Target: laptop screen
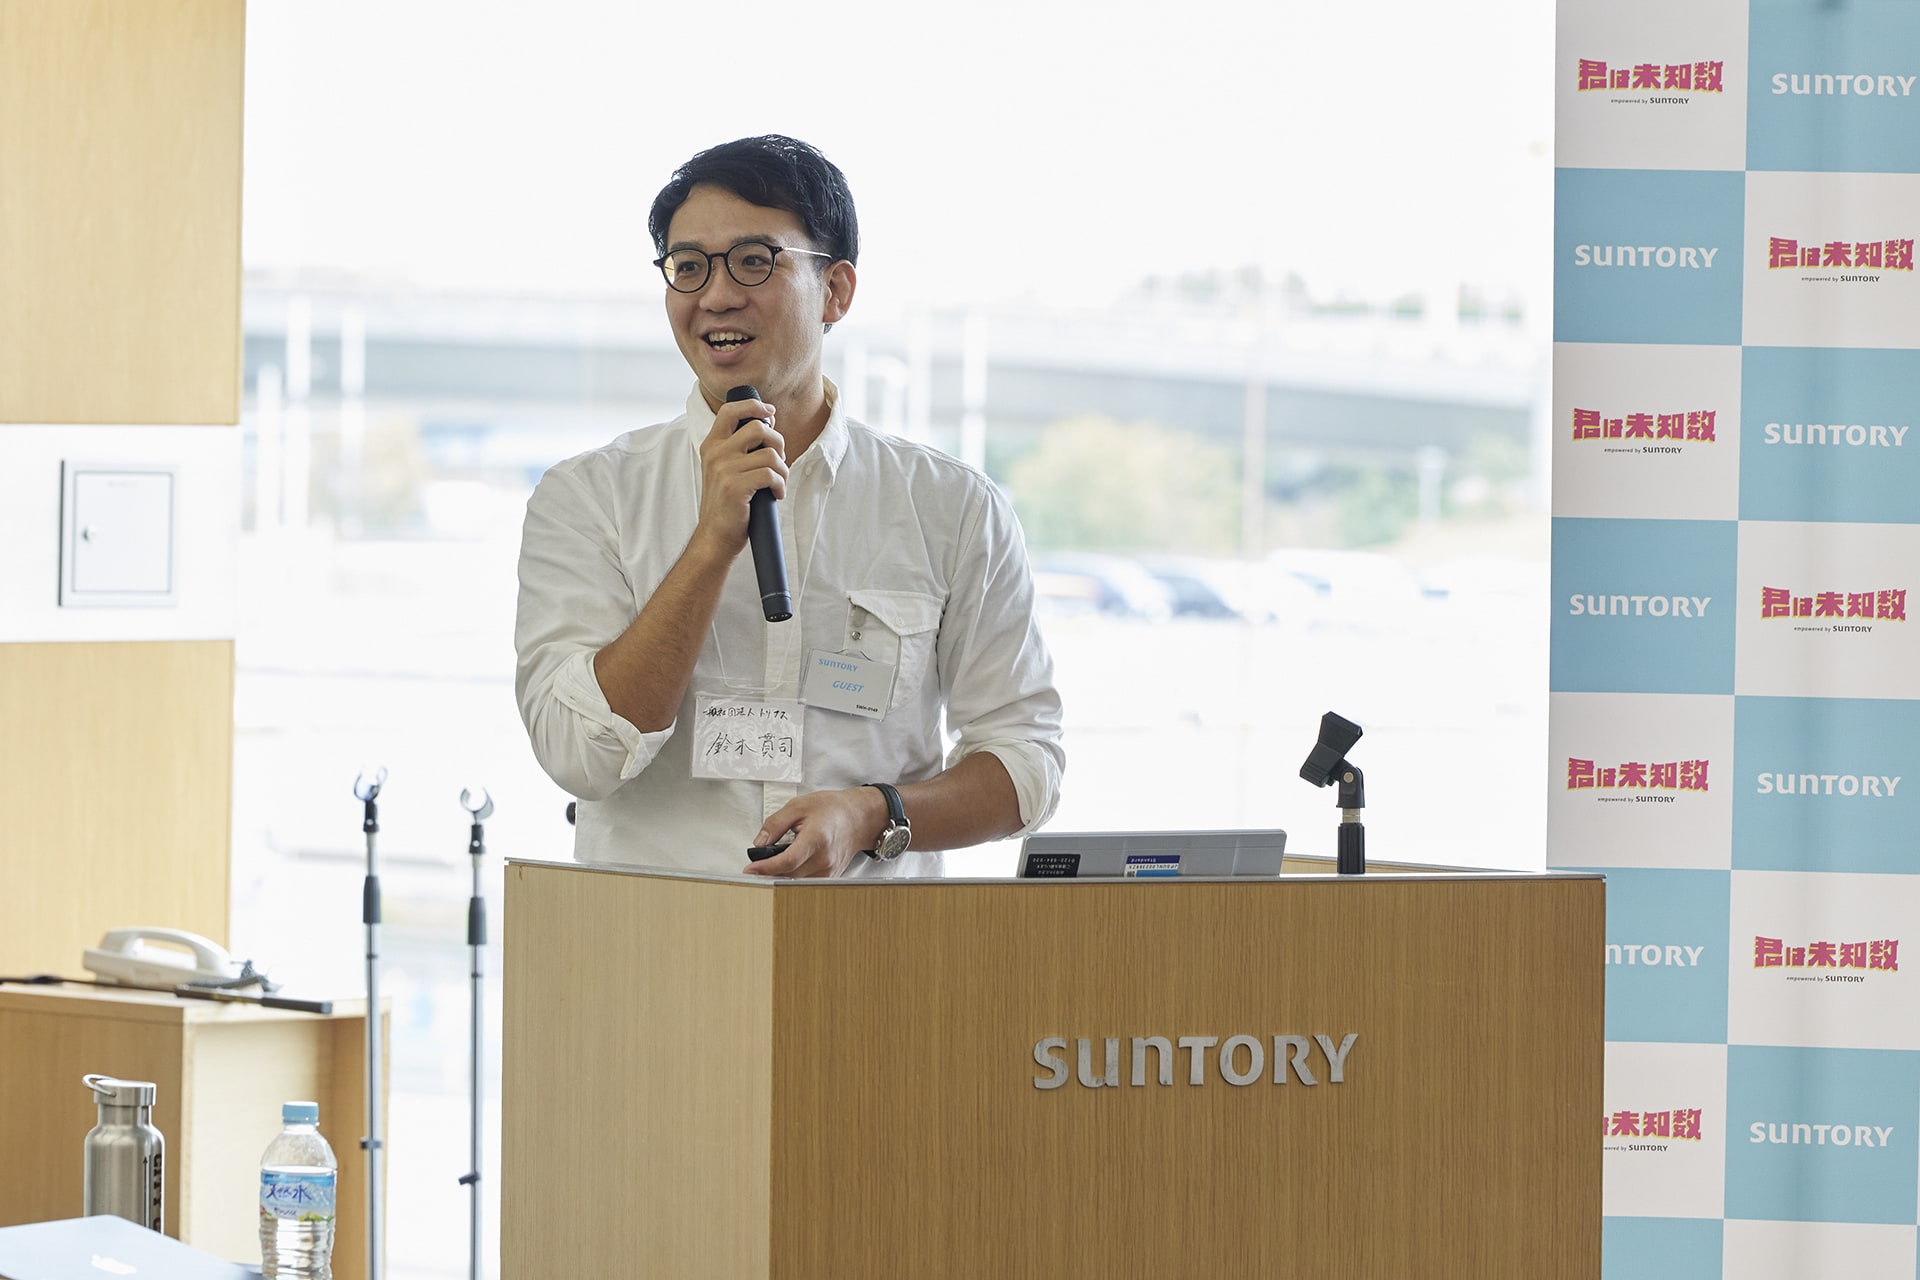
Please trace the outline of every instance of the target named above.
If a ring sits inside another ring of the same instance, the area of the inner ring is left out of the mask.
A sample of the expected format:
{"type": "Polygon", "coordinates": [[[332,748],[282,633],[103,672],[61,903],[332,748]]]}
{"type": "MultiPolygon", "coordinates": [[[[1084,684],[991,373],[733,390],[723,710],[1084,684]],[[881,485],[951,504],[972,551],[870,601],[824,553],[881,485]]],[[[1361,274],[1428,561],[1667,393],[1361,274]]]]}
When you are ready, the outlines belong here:
{"type": "Polygon", "coordinates": [[[1186,877],[1256,877],[1280,875],[1287,833],[1278,829],[1247,830],[1143,831],[1123,832],[1043,832],[1025,837],[1016,873],[1022,878],[1078,878],[1101,877],[1155,879],[1186,877]]]}

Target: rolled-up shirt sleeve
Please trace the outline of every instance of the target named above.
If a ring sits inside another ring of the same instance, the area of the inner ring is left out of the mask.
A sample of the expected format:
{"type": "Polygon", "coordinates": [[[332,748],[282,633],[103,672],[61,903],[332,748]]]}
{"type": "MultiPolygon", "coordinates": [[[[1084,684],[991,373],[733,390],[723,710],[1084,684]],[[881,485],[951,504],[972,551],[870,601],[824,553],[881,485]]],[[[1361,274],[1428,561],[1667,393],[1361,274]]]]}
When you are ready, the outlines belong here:
{"type": "Polygon", "coordinates": [[[988,751],[1002,762],[1016,790],[1023,835],[1048,821],[1057,806],[1065,767],[1061,702],[1055,685],[1052,659],[1034,617],[1034,595],[1030,565],[1017,519],[1005,497],[988,484],[968,518],[952,573],[948,607],[939,636],[937,653],[950,730],[958,735],[947,759],[948,768],[975,752],[988,751]]]}
{"type": "Polygon", "coordinates": [[[515,630],[517,703],[535,754],[546,773],[567,792],[583,800],[603,800],[652,762],[675,728],[645,733],[610,708],[592,668],[595,654],[632,624],[634,591],[617,556],[618,536],[606,511],[572,472],[557,467],[543,477],[528,502],[518,568],[519,587],[515,630]]]}

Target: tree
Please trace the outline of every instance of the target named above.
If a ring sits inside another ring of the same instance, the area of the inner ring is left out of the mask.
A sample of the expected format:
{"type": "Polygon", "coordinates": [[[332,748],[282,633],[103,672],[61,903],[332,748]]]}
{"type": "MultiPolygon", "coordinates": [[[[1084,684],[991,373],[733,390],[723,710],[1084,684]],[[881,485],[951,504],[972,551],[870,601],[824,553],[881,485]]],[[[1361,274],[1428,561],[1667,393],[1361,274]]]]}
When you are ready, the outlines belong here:
{"type": "Polygon", "coordinates": [[[1149,423],[1120,423],[1092,416],[1064,420],[1045,429],[1039,446],[1012,464],[1006,478],[1031,547],[1036,550],[1160,551],[1190,553],[1232,553],[1238,544],[1240,493],[1237,459],[1233,453],[1196,435],[1149,423]]]}

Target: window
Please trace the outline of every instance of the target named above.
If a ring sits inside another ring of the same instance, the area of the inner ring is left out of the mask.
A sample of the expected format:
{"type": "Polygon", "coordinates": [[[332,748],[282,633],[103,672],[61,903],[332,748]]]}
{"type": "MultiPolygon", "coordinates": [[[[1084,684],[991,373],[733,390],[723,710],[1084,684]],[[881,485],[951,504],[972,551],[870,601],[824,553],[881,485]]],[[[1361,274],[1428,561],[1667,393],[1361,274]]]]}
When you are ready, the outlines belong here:
{"type": "MultiPolygon", "coordinates": [[[[1079,4],[958,7],[929,42],[920,22],[878,3],[728,10],[728,23],[764,32],[764,49],[734,66],[709,37],[686,67],[663,55],[664,23],[711,24],[713,16],[608,5],[255,5],[249,21],[244,416],[248,464],[236,715],[235,944],[285,979],[344,994],[363,982],[360,807],[348,791],[363,762],[392,771],[382,802],[383,991],[394,1000],[389,1232],[394,1276],[454,1275],[466,1206],[466,825],[460,788],[489,788],[487,886],[498,903],[501,857],[567,857],[566,797],[533,764],[512,700],[514,570],[523,501],[546,466],[678,411],[689,381],[664,325],[645,212],[674,165],[705,145],[757,132],[784,131],[816,143],[849,174],[864,230],[856,308],[828,339],[828,368],[858,417],[975,461],[1010,492],[1026,528],[1067,709],[1070,769],[1056,828],[1285,826],[1297,851],[1333,855],[1335,798],[1297,778],[1324,710],[1361,722],[1372,858],[1537,868],[1543,847],[1545,738],[1551,9],[1514,0],[1475,0],[1464,10],[1376,0],[1338,6],[1079,4]],[[298,892],[313,922],[289,926],[279,906],[298,892]]],[[[498,949],[488,968],[489,1168],[498,1169],[498,949]]],[[[1004,873],[1013,849],[995,845],[958,861],[973,874],[1004,873]]],[[[484,1219],[496,1237],[498,1181],[484,1219]]]]}

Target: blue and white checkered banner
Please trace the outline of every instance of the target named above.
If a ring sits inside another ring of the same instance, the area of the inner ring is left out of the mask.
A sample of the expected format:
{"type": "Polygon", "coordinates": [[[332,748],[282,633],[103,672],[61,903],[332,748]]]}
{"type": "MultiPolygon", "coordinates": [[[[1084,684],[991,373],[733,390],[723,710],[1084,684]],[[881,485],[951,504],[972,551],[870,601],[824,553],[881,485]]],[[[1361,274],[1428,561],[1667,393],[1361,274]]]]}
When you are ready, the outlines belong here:
{"type": "Polygon", "coordinates": [[[1920,98],[1920,0],[1560,0],[1558,8],[1549,866],[1605,871],[1608,883],[1603,1273],[1610,1280],[1920,1278],[1920,994],[1911,977],[1920,918],[1920,628],[1908,621],[1920,574],[1920,98]]]}

